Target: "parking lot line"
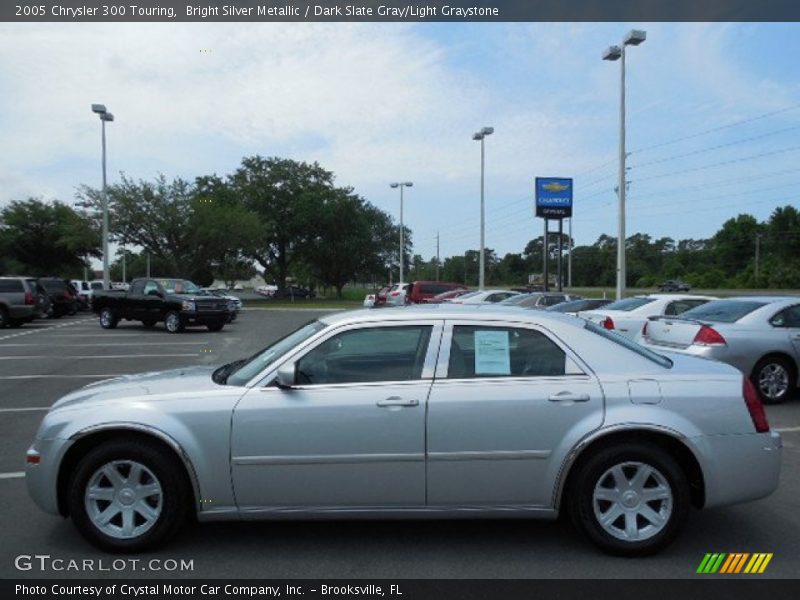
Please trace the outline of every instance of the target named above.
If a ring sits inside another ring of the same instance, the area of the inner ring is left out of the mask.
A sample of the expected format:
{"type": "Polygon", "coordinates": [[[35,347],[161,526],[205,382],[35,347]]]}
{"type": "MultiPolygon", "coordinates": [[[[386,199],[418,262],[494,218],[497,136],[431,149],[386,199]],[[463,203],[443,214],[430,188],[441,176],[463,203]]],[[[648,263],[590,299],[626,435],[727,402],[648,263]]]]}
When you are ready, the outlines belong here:
{"type": "Polygon", "coordinates": [[[796,427],[776,428],[772,430],[779,433],[783,433],[800,432],[800,426],[796,427]]]}
{"type": "Polygon", "coordinates": [[[22,375],[0,376],[0,380],[13,380],[36,379],[48,379],[71,378],[90,378],[101,379],[117,377],[124,375],[125,374],[113,374],[109,373],[107,374],[99,374],[95,375],[85,374],[55,374],[33,375],[22,375]]]}
{"type": "Polygon", "coordinates": [[[28,407],[24,408],[0,408],[0,413],[13,412],[41,411],[46,411],[50,409],[50,407],[28,407]]]}
{"type": "Polygon", "coordinates": [[[73,321],[63,322],[56,325],[42,327],[37,325],[36,327],[22,330],[15,333],[0,337],[0,341],[29,335],[40,332],[45,331],[53,330],[75,325],[89,321],[91,319],[81,319],[73,321]]]}
{"type": "MultiPolygon", "coordinates": [[[[207,341],[200,341],[196,342],[142,342],[136,343],[136,347],[143,346],[162,346],[203,345],[207,346],[211,343],[207,341]]],[[[42,346],[53,347],[53,343],[11,343],[7,344],[0,344],[0,348],[15,347],[38,347],[42,346]]],[[[81,343],[79,347],[104,347],[117,346],[130,347],[131,344],[115,342],[107,343],[81,343]]]]}
{"type": "Polygon", "coordinates": [[[141,358],[157,358],[180,357],[194,357],[199,356],[195,353],[165,354],[149,354],[131,354],[109,355],[100,355],[96,356],[90,355],[71,355],[67,356],[37,355],[9,356],[4,356],[0,357],[0,361],[11,360],[46,359],[53,360],[93,359],[91,360],[110,359],[141,358]]]}
{"type": "Polygon", "coordinates": [[[10,479],[23,478],[25,477],[25,473],[24,471],[22,472],[18,472],[0,473],[0,479],[10,479]]]}

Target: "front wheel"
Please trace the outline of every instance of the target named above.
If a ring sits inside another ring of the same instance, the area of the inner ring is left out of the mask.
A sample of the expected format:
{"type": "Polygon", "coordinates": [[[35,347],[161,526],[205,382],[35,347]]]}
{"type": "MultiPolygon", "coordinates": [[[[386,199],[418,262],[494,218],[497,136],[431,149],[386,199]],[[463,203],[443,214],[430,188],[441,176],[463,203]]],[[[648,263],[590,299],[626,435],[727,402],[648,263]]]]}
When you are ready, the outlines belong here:
{"type": "Polygon", "coordinates": [[[163,544],[177,532],[185,520],[190,497],[182,467],[176,459],[150,443],[134,440],[118,440],[104,443],[88,453],[78,464],[69,489],[68,501],[70,514],[80,533],[95,546],[110,552],[140,552],[163,544]]]}
{"type": "Polygon", "coordinates": [[[165,317],[165,324],[166,330],[170,333],[179,333],[183,331],[185,327],[185,325],[177,311],[170,311],[165,317]]]}
{"type": "Polygon", "coordinates": [[[602,450],[582,464],[574,475],[569,498],[571,515],[576,525],[600,548],[612,554],[631,556],[644,556],[656,553],[672,542],[677,535],[688,513],[690,502],[689,486],[685,474],[673,458],[659,447],[646,444],[627,443],[602,450]]]}
{"type": "Polygon", "coordinates": [[[766,357],[757,363],[751,376],[751,380],[764,404],[778,404],[784,402],[790,394],[796,381],[794,367],[789,360],[779,356],[766,357]]]}
{"type": "Polygon", "coordinates": [[[116,327],[118,323],[118,318],[110,308],[103,308],[100,313],[100,324],[102,328],[107,329],[112,329],[116,327]]]}

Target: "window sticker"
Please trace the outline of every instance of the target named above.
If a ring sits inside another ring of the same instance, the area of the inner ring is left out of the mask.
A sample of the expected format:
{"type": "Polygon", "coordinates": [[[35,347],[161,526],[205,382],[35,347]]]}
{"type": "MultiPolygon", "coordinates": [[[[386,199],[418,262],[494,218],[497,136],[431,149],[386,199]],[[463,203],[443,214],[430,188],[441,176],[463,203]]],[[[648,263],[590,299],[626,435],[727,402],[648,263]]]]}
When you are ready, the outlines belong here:
{"type": "Polygon", "coordinates": [[[511,371],[510,364],[510,356],[509,337],[507,331],[474,331],[475,362],[475,375],[510,375],[511,371]]]}

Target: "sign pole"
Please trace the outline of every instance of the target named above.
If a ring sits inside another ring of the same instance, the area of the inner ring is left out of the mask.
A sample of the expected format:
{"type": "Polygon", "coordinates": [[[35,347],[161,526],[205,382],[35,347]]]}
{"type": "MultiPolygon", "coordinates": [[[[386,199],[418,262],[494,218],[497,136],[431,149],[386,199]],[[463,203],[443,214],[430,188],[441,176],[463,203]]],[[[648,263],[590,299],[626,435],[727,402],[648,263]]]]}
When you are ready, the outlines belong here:
{"type": "Polygon", "coordinates": [[[549,221],[546,217],[544,221],[543,250],[543,279],[544,291],[549,291],[548,254],[548,232],[549,227],[548,226],[549,221]]]}
{"type": "Polygon", "coordinates": [[[563,276],[562,272],[563,260],[563,219],[558,219],[559,226],[558,231],[558,277],[558,284],[557,291],[562,292],[563,290],[563,276]]]}

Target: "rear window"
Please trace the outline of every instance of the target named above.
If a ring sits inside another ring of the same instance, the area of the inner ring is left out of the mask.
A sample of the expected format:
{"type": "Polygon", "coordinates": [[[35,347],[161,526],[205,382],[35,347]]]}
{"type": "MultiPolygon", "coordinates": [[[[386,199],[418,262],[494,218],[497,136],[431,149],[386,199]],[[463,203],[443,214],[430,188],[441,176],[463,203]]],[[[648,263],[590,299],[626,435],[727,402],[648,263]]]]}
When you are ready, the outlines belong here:
{"type": "Polygon", "coordinates": [[[732,323],[737,321],[754,311],[766,305],[766,302],[761,302],[748,300],[728,299],[712,301],[705,304],[682,313],[681,318],[724,323],[732,323]]]}
{"type": "Polygon", "coordinates": [[[631,351],[655,363],[664,368],[671,368],[673,364],[671,360],[642,346],[626,337],[613,331],[607,330],[587,320],[584,325],[586,329],[631,351]]]}
{"type": "Polygon", "coordinates": [[[57,280],[40,280],[45,289],[49,291],[61,291],[66,289],[66,285],[63,281],[57,280]]]}
{"type": "Polygon", "coordinates": [[[0,293],[21,293],[25,291],[22,281],[14,279],[0,279],[0,293]]]}
{"type": "Polygon", "coordinates": [[[610,303],[603,308],[607,310],[632,311],[655,301],[655,298],[641,297],[634,297],[620,300],[610,303]]]}

